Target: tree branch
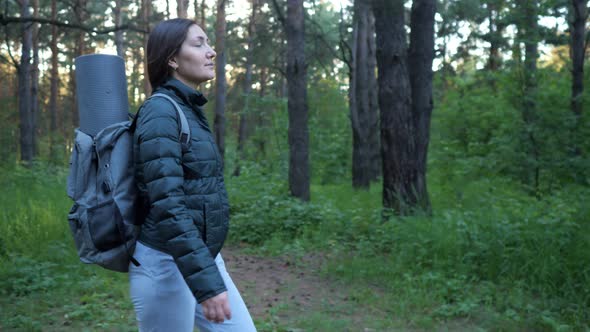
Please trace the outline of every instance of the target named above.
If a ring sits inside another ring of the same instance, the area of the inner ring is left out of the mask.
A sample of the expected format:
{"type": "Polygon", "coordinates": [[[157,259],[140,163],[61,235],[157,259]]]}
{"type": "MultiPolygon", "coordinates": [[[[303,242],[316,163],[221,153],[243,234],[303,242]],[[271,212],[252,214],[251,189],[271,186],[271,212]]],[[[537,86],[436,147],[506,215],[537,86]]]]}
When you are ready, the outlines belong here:
{"type": "Polygon", "coordinates": [[[10,46],[8,35],[7,27],[6,26],[4,30],[5,32],[5,41],[7,49],[8,55],[9,55],[12,62],[12,65],[18,70],[16,71],[20,70],[20,68],[19,64],[15,59],[13,56],[11,51],[10,46]]]}
{"type": "Polygon", "coordinates": [[[132,25],[126,24],[100,30],[95,29],[85,25],[77,24],[66,23],[54,20],[44,18],[32,17],[23,18],[21,17],[8,17],[0,14],[0,24],[5,26],[9,24],[16,23],[36,23],[54,25],[59,27],[82,30],[89,33],[100,34],[106,34],[121,30],[129,30],[142,33],[149,33],[145,30],[132,25]]]}

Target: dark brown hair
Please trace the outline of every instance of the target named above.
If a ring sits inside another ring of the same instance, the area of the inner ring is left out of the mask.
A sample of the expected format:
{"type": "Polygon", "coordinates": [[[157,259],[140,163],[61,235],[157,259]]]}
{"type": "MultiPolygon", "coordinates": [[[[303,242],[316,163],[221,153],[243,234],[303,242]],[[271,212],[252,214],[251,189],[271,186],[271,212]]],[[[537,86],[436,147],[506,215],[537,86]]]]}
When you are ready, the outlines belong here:
{"type": "Polygon", "coordinates": [[[163,21],[156,25],[149,35],[147,46],[147,65],[149,80],[153,90],[165,82],[171,75],[172,68],[167,64],[171,58],[178,54],[183,43],[186,38],[189,28],[193,25],[198,25],[192,20],[181,18],[176,18],[163,21]]]}

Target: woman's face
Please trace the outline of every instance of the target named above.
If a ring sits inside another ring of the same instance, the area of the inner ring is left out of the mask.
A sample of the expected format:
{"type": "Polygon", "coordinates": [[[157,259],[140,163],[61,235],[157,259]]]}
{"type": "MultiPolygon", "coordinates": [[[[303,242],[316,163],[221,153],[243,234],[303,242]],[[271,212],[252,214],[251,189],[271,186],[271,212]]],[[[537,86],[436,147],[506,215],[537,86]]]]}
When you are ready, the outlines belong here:
{"type": "Polygon", "coordinates": [[[173,68],[173,77],[190,86],[196,86],[215,77],[215,64],[213,59],[216,55],[215,51],[212,49],[208,43],[209,40],[203,30],[198,25],[192,25],[187,32],[187,36],[182,45],[177,55],[172,58],[167,64],[173,68]]]}

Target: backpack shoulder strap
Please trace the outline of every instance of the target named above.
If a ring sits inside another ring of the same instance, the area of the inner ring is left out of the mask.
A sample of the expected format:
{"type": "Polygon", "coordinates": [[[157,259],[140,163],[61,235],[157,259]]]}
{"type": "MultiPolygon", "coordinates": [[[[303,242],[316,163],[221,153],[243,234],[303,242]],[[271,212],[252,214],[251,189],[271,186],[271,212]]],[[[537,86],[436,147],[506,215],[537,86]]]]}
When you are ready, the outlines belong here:
{"type": "Polygon", "coordinates": [[[190,131],[186,117],[184,113],[174,99],[167,95],[162,93],[155,93],[150,98],[158,97],[162,97],[166,99],[171,102],[174,106],[179,118],[181,128],[180,133],[180,139],[181,143],[186,144],[190,144],[190,131]]]}

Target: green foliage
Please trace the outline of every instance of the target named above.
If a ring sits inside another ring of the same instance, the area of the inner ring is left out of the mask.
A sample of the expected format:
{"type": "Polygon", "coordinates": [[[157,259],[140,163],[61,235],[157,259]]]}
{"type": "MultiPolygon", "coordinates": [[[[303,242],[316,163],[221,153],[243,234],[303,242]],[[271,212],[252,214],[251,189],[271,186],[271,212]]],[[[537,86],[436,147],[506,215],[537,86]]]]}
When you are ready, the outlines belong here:
{"type": "MultiPolygon", "coordinates": [[[[589,141],[585,139],[590,133],[590,122],[586,111],[579,120],[574,116],[569,106],[570,91],[569,76],[566,72],[547,67],[539,69],[537,78],[539,83],[535,99],[537,108],[531,121],[524,122],[521,72],[517,69],[495,73],[478,72],[460,77],[446,79],[447,88],[433,115],[433,152],[436,162],[448,163],[460,159],[471,165],[482,175],[505,175],[520,181],[536,194],[549,193],[571,183],[588,183],[590,159],[586,156],[590,148],[589,141]]],[[[585,106],[590,102],[586,95],[585,106]]],[[[442,88],[442,81],[436,85],[442,88]]]]}
{"type": "Polygon", "coordinates": [[[350,147],[352,143],[352,135],[346,96],[339,83],[329,80],[322,80],[309,90],[309,111],[310,145],[310,156],[312,168],[312,175],[314,182],[322,184],[340,183],[350,178],[352,153],[350,147]]]}

